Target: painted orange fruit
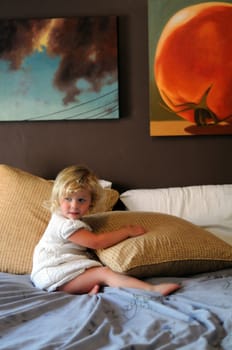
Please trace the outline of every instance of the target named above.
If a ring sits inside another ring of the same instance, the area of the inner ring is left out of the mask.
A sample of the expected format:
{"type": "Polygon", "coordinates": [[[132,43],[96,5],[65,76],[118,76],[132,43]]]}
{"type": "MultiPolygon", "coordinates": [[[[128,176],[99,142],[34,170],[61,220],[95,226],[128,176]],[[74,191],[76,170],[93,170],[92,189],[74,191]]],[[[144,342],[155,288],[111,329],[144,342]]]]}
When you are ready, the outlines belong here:
{"type": "Polygon", "coordinates": [[[232,4],[224,2],[207,2],[183,8],[174,15],[167,23],[162,32],[158,42],[154,59],[154,73],[157,86],[161,96],[166,105],[170,109],[178,115],[183,118],[198,125],[216,124],[224,120],[232,124],[232,4]]]}

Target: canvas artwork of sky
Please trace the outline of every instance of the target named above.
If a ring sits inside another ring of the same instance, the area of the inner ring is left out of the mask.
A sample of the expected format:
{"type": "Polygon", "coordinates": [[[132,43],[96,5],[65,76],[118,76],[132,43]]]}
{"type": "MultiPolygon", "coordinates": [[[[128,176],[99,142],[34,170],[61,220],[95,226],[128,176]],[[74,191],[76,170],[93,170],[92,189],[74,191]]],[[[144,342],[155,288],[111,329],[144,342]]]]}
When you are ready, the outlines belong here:
{"type": "Polygon", "coordinates": [[[89,17],[39,19],[0,20],[0,121],[26,121],[63,120],[100,119],[119,119],[117,49],[117,18],[113,16],[95,16],[89,17]]]}

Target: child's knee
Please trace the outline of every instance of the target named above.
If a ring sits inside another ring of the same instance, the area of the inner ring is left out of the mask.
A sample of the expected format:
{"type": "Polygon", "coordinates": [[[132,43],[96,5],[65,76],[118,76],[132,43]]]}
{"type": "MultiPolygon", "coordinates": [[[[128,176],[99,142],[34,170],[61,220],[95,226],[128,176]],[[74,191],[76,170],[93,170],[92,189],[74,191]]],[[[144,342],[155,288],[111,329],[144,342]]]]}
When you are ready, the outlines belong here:
{"type": "Polygon", "coordinates": [[[111,274],[113,271],[107,266],[103,266],[102,269],[102,271],[106,274],[111,274]]]}
{"type": "Polygon", "coordinates": [[[102,269],[102,274],[106,277],[107,281],[108,279],[111,280],[115,277],[115,274],[118,274],[112,270],[112,269],[107,266],[103,266],[102,269]]]}

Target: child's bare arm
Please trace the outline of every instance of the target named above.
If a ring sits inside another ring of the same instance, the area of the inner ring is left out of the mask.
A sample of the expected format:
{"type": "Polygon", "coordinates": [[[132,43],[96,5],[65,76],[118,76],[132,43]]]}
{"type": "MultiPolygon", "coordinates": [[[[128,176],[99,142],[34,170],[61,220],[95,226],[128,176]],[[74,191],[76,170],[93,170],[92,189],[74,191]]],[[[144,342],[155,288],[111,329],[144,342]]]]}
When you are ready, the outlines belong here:
{"type": "Polygon", "coordinates": [[[121,228],[117,230],[109,232],[98,233],[94,233],[85,229],[81,229],[73,233],[69,238],[70,241],[79,245],[92,249],[102,249],[107,248],[126,239],[130,237],[135,237],[144,234],[146,231],[142,226],[138,225],[129,225],[121,228]]]}

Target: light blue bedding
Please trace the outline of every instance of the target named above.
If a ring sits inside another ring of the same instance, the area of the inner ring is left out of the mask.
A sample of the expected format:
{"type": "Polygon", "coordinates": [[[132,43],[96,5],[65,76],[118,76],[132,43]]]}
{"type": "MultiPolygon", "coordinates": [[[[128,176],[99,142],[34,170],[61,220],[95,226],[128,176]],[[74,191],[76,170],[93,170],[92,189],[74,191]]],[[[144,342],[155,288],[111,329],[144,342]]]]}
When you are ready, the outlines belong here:
{"type": "MultiPolygon", "coordinates": [[[[183,287],[174,294],[167,297],[133,289],[119,289],[106,287],[102,292],[94,296],[85,295],[77,296],[56,292],[50,293],[38,290],[31,283],[28,275],[16,275],[0,273],[0,350],[11,350],[51,350],[55,349],[64,350],[119,350],[123,349],[138,350],[146,349],[155,350],[171,350],[175,349],[192,350],[232,349],[232,269],[229,269],[187,278],[172,278],[171,281],[180,281],[183,287]]],[[[170,281],[170,278],[148,279],[154,283],[170,281]]]]}

